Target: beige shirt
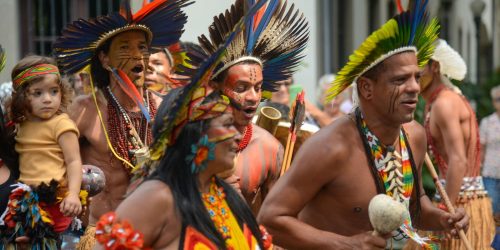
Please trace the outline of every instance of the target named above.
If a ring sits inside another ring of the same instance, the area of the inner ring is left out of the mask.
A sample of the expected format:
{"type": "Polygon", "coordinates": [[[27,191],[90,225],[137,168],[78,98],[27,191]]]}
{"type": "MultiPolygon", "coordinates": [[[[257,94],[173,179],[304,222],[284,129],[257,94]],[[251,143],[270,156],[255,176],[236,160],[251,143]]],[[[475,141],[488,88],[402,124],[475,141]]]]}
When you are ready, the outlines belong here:
{"type": "Polygon", "coordinates": [[[480,126],[480,138],[482,144],[486,145],[486,149],[484,153],[485,154],[483,166],[483,177],[486,177],[500,179],[500,156],[499,158],[500,150],[500,118],[497,113],[494,113],[489,116],[482,119],[480,126]]]}
{"type": "Polygon", "coordinates": [[[73,132],[79,135],[77,127],[67,114],[56,115],[49,120],[41,121],[26,121],[20,124],[17,132],[15,149],[19,153],[20,175],[20,181],[29,185],[38,185],[44,182],[48,184],[52,179],[59,181],[65,177],[66,171],[66,167],[62,150],[58,142],[59,136],[67,132],[73,132]]]}

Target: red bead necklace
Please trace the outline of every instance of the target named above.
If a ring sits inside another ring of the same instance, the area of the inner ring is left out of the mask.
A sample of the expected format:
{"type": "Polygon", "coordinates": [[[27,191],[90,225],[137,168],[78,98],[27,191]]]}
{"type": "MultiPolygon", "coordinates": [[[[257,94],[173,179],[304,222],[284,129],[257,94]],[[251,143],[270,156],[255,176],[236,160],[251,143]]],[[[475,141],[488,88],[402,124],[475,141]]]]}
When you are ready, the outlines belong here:
{"type": "Polygon", "coordinates": [[[252,137],[253,132],[253,128],[252,123],[251,123],[247,125],[243,134],[243,137],[238,146],[238,152],[239,152],[245,149],[248,145],[252,137]]]}

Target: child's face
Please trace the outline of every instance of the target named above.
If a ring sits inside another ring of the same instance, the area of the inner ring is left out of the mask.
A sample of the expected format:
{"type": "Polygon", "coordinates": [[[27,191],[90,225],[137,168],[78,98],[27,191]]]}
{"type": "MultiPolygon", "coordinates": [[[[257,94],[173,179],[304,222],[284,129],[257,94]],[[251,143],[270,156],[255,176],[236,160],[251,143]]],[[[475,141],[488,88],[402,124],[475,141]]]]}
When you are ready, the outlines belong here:
{"type": "Polygon", "coordinates": [[[50,119],[59,109],[61,102],[61,89],[58,82],[59,82],[58,76],[52,74],[48,74],[43,77],[44,78],[32,84],[28,89],[28,99],[30,103],[31,107],[31,112],[29,112],[29,120],[43,120],[50,119]]]}

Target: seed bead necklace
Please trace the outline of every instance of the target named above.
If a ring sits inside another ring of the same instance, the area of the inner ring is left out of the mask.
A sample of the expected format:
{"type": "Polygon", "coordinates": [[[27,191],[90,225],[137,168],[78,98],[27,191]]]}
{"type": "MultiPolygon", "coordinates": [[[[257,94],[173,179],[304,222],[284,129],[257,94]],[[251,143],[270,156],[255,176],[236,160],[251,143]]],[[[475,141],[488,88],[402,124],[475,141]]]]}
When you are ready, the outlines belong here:
{"type": "Polygon", "coordinates": [[[244,131],[242,140],[241,141],[238,146],[238,152],[240,152],[245,149],[248,145],[252,137],[253,133],[253,128],[252,123],[251,123],[246,126],[244,131]]]}
{"type": "MultiPolygon", "coordinates": [[[[106,91],[109,100],[108,105],[108,127],[111,139],[113,145],[120,155],[122,157],[133,165],[137,163],[136,161],[135,152],[152,140],[151,132],[149,134],[149,125],[146,120],[140,112],[128,112],[121,106],[116,97],[112,92],[109,86],[107,86],[106,91]]],[[[146,98],[150,100],[145,100],[148,104],[147,108],[150,113],[151,118],[155,116],[156,111],[151,99],[146,98]]]]}

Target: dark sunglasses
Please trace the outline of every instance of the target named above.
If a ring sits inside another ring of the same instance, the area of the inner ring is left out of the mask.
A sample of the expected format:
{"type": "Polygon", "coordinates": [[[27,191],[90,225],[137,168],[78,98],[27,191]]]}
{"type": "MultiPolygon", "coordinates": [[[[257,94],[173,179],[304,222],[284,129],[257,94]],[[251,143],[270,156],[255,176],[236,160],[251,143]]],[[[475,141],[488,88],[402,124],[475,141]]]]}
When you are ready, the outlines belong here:
{"type": "Polygon", "coordinates": [[[500,97],[497,97],[492,99],[494,100],[492,101],[496,102],[500,102],[500,97]]]}

